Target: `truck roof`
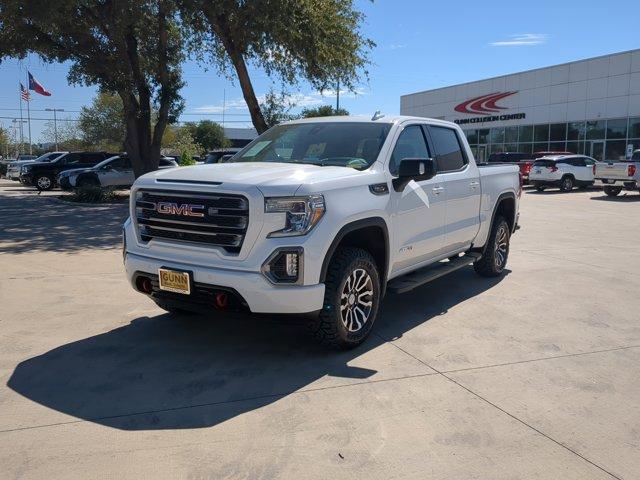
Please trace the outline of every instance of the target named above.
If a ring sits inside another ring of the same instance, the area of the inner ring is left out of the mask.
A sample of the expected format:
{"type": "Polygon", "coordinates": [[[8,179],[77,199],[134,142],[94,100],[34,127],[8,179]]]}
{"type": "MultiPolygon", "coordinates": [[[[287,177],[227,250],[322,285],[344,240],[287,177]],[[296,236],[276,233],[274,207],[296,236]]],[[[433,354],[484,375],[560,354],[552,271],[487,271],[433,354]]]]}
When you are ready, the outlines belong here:
{"type": "Polygon", "coordinates": [[[455,123],[437,119],[424,117],[397,115],[385,115],[375,118],[373,116],[359,115],[349,115],[347,116],[338,116],[316,117],[293,120],[282,123],[285,124],[313,123],[336,122],[350,122],[373,123],[397,123],[414,120],[415,121],[423,121],[428,120],[434,123],[440,123],[444,125],[456,125],[455,123]]]}

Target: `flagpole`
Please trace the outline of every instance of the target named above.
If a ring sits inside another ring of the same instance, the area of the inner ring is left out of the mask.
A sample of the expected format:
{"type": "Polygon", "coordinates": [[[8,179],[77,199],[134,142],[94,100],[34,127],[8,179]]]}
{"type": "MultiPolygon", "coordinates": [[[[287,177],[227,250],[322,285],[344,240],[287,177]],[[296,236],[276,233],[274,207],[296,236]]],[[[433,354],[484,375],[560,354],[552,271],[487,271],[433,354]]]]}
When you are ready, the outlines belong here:
{"type": "MultiPolygon", "coordinates": [[[[29,153],[32,154],[32,146],[31,133],[30,112],[30,103],[31,102],[27,101],[27,105],[28,123],[29,146],[29,153]]],[[[29,80],[27,75],[27,85],[29,85],[28,80],[29,80]]],[[[27,89],[29,88],[28,86],[27,89]]]]}
{"type": "Polygon", "coordinates": [[[23,120],[22,99],[22,86],[20,82],[19,83],[19,89],[20,109],[20,136],[21,150],[23,147],[24,140],[23,131],[23,120]]]}

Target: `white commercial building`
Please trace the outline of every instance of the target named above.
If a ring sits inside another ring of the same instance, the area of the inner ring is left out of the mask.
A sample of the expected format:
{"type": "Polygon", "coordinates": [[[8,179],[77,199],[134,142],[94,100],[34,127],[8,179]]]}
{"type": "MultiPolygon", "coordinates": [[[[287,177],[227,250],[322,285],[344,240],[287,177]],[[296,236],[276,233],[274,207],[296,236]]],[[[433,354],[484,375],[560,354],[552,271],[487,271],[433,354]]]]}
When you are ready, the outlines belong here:
{"type": "Polygon", "coordinates": [[[401,96],[401,114],[437,118],[456,122],[463,128],[478,158],[483,161],[493,152],[567,151],[589,155],[597,159],[624,159],[634,149],[640,148],[640,49],[553,66],[401,96]]]}

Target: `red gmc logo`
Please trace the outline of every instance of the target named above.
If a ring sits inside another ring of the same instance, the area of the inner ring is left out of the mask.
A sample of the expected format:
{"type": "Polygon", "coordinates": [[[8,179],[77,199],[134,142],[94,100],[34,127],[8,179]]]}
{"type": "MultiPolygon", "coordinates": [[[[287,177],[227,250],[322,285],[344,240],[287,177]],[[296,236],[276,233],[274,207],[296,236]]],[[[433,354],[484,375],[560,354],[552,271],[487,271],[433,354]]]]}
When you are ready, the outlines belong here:
{"type": "Polygon", "coordinates": [[[205,206],[197,204],[182,204],[178,205],[177,203],[169,202],[158,202],[156,205],[156,211],[161,214],[185,216],[196,217],[204,217],[204,212],[197,210],[204,210],[205,206]]]}
{"type": "Polygon", "coordinates": [[[510,92],[499,92],[474,98],[461,103],[454,108],[455,111],[463,113],[474,114],[479,114],[481,115],[491,113],[496,113],[507,108],[507,107],[498,106],[496,102],[504,98],[517,93],[517,91],[512,91],[510,92]]]}

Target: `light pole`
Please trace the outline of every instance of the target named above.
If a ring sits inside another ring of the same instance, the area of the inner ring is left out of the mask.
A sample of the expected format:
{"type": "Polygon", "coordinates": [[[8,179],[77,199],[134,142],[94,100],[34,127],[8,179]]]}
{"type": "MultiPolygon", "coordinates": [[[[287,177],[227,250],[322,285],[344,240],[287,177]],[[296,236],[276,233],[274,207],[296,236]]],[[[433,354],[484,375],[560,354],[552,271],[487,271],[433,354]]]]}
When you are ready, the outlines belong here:
{"type": "Polygon", "coordinates": [[[13,126],[13,130],[14,144],[17,148],[16,149],[16,158],[24,146],[21,138],[20,145],[21,146],[17,147],[18,143],[17,130],[18,128],[16,124],[19,123],[20,125],[20,130],[22,130],[22,124],[28,122],[25,120],[23,120],[15,118],[13,119],[12,120],[13,126]]]}
{"type": "Polygon", "coordinates": [[[56,152],[58,149],[58,144],[57,125],[57,119],[56,112],[64,112],[64,109],[60,109],[52,108],[54,109],[49,108],[45,108],[45,111],[52,111],[54,116],[54,134],[55,146],[56,152]]]}

